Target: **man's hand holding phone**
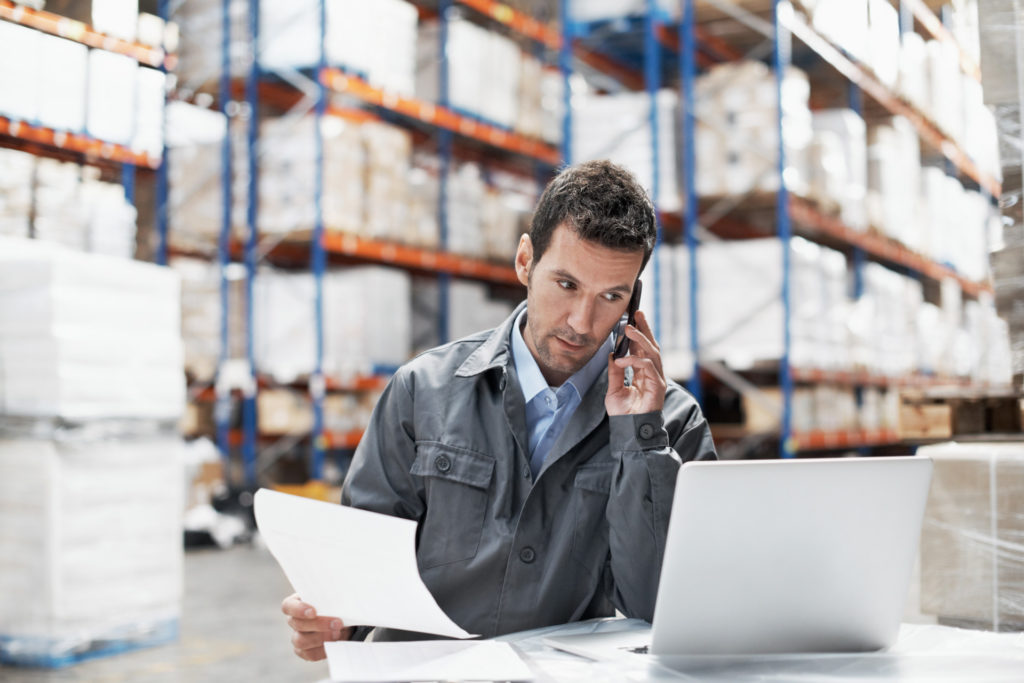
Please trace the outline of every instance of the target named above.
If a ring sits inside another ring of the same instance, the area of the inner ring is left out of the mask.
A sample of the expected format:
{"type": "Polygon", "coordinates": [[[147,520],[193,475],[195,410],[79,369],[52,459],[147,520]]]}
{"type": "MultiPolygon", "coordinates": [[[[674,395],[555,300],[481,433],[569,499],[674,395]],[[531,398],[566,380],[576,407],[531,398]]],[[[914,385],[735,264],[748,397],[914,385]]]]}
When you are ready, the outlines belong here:
{"type": "Polygon", "coordinates": [[[641,414],[663,409],[667,385],[662,366],[660,348],[654,340],[654,336],[645,314],[638,310],[642,283],[638,280],[635,285],[626,314],[627,320],[622,326],[622,335],[616,335],[613,353],[609,355],[608,376],[608,389],[605,401],[606,412],[610,415],[641,414]],[[632,368],[632,381],[626,385],[626,368],[632,368]]]}

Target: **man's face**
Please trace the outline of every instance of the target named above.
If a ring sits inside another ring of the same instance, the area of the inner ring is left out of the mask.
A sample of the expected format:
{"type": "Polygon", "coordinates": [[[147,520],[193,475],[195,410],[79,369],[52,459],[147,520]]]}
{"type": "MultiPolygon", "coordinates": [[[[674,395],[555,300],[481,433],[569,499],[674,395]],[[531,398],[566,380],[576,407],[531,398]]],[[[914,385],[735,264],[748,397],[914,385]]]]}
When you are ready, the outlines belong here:
{"type": "Polygon", "coordinates": [[[526,234],[521,239],[516,257],[516,268],[520,281],[527,286],[528,313],[524,338],[549,385],[559,386],[588,362],[608,336],[625,311],[643,260],[643,250],[625,251],[610,248],[579,238],[575,231],[563,224],[555,229],[548,247],[539,261],[534,261],[532,244],[526,234]]]}

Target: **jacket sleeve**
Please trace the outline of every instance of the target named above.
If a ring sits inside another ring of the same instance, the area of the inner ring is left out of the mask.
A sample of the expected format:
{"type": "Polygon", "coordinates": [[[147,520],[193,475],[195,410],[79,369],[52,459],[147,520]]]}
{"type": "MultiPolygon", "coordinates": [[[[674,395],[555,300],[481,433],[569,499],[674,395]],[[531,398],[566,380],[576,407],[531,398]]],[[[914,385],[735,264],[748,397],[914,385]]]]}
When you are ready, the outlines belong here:
{"type": "Polygon", "coordinates": [[[678,469],[682,463],[692,460],[716,460],[717,456],[708,425],[695,401],[679,387],[669,387],[663,411],[637,415],[609,416],[611,454],[616,463],[606,514],[609,526],[610,561],[605,573],[605,584],[608,596],[619,610],[628,617],[652,621],[678,469]]]}
{"type": "Polygon", "coordinates": [[[389,382],[374,409],[368,426],[357,448],[342,488],[341,504],[353,507],[416,521],[420,521],[425,509],[424,491],[410,472],[415,455],[415,435],[413,423],[413,399],[406,373],[400,371],[389,382]]]}

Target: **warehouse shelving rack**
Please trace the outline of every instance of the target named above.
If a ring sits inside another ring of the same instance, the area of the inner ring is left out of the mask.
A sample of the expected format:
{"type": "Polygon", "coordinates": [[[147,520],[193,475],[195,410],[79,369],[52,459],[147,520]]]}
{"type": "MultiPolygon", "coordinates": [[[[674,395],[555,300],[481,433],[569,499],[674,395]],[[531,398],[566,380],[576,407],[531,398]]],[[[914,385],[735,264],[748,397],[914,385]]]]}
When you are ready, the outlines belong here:
{"type": "MultiPolygon", "coordinates": [[[[786,0],[755,3],[732,0],[711,0],[701,3],[703,11],[710,9],[754,31],[760,30],[771,43],[771,62],[776,80],[778,129],[777,172],[782,181],[773,199],[776,233],[783,242],[782,287],[784,352],[779,360],[778,375],[783,394],[778,444],[781,457],[793,457],[799,450],[826,450],[836,448],[866,448],[899,442],[899,434],[887,430],[795,433],[792,427],[792,399],[796,383],[830,383],[861,388],[871,386],[926,386],[930,384],[962,384],[959,379],[912,376],[896,378],[795,367],[790,364],[790,272],[788,243],[793,233],[849,252],[857,283],[861,281],[860,270],[867,258],[932,279],[954,278],[969,297],[992,291],[989,282],[972,282],[943,264],[932,261],[888,237],[852,229],[806,200],[789,192],[782,173],[785,163],[782,133],[781,75],[791,60],[791,38],[795,37],[847,80],[853,107],[859,109],[861,89],[890,114],[905,116],[914,125],[923,143],[947,159],[947,167],[976,183],[989,197],[999,197],[999,182],[981,170],[967,154],[927,116],[889,90],[864,66],[814,31],[786,0]]],[[[635,71],[639,61],[644,75],[619,78],[623,86],[637,90],[641,84],[651,97],[651,118],[654,159],[652,194],[658,196],[659,174],[654,96],[665,68],[660,57],[662,47],[676,52],[682,105],[681,138],[685,211],[681,221],[689,256],[690,347],[695,367],[687,385],[692,394],[702,397],[701,370],[744,392],[758,392],[756,387],[718,363],[705,362],[700,356],[697,325],[699,276],[696,259],[699,238],[716,239],[712,231],[744,235],[757,234],[742,220],[729,216],[743,200],[725,199],[710,205],[698,199],[695,184],[695,80],[697,65],[707,66],[707,54],[734,60],[741,51],[720,41],[709,47],[695,0],[682,0],[677,39],[670,39],[665,24],[672,22],[658,12],[654,1],[648,0],[645,15],[631,20],[629,28],[642,30],[642,59],[636,59],[636,41],[620,41],[634,51],[624,59],[635,71]],[[697,36],[705,38],[698,48],[697,36]]],[[[903,31],[911,30],[914,18],[939,40],[954,40],[922,0],[904,0],[900,4],[903,31]]],[[[574,24],[563,15],[564,41],[579,40],[593,28],[574,24]]],[[[960,50],[960,61],[964,72],[979,77],[978,67],[960,50]]],[[[659,282],[656,259],[653,266],[655,283],[659,282]]]]}
{"type": "MultiPolygon", "coordinates": [[[[247,122],[248,172],[247,239],[234,239],[231,213],[232,173],[231,135],[225,136],[222,149],[221,185],[224,199],[217,255],[221,270],[221,364],[227,363],[227,268],[234,260],[246,264],[246,380],[230,385],[224,381],[192,392],[195,397],[214,401],[219,449],[227,458],[232,448],[240,448],[247,483],[256,483],[260,441],[284,435],[258,434],[256,410],[257,392],[272,383],[258,372],[253,346],[252,289],[258,262],[264,258],[277,265],[308,266],[314,275],[316,295],[313,305],[317,328],[316,368],[305,385],[313,401],[313,418],[311,479],[321,479],[326,450],[355,448],[360,432],[335,433],[323,430],[323,399],[328,391],[355,391],[381,387],[392,368],[380,368],[376,374],[344,381],[326,376],[322,372],[323,341],[322,278],[329,263],[379,263],[437,275],[441,285],[440,328],[443,341],[447,327],[447,282],[450,277],[468,278],[503,286],[521,286],[512,267],[447,252],[447,170],[456,151],[470,146],[521,158],[536,166],[538,175],[547,175],[561,161],[559,149],[450,108],[447,95],[447,65],[442,66],[439,102],[425,102],[374,87],[358,76],[327,65],[324,51],[325,1],[319,1],[320,61],[297,77],[305,80],[305,97],[288,83],[289,79],[272,79],[259,62],[261,32],[258,0],[249,3],[248,31],[254,57],[243,85],[230,78],[229,0],[222,0],[223,41],[221,46],[220,109],[228,121],[238,110],[231,100],[242,94],[249,116],[247,122]],[[336,232],[324,225],[319,205],[323,194],[322,159],[319,118],[328,113],[347,118],[366,119],[368,111],[371,118],[378,114],[416,131],[425,130],[437,136],[441,162],[439,212],[441,243],[439,250],[423,249],[336,232]],[[271,102],[290,112],[305,106],[315,117],[317,160],[315,198],[317,209],[313,233],[287,235],[267,248],[261,245],[258,229],[259,105],[271,102]],[[229,429],[230,404],[239,397],[242,405],[242,429],[229,429]],[[331,95],[344,95],[355,102],[355,107],[341,107],[328,102],[331,95]]],[[[437,4],[443,50],[449,8],[455,3],[504,26],[516,36],[534,41],[541,49],[552,49],[558,36],[539,22],[498,3],[476,0],[443,0],[437,4]]],[[[167,240],[165,223],[161,240],[167,240]]]]}

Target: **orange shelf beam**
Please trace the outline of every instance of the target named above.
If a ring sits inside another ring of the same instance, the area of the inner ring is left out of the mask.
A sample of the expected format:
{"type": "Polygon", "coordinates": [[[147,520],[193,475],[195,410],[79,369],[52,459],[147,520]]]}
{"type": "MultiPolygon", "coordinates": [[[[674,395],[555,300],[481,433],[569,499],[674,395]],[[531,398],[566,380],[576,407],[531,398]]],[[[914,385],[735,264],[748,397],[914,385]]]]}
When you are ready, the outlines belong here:
{"type": "Polygon", "coordinates": [[[935,39],[953,44],[957,48],[961,69],[968,75],[977,80],[981,81],[981,71],[979,65],[968,55],[941,21],[923,0],[900,0],[907,3],[915,17],[918,21],[935,39]]]}
{"type": "Polygon", "coordinates": [[[451,110],[431,103],[407,97],[373,87],[360,78],[348,75],[336,69],[326,69],[322,76],[325,86],[338,93],[349,94],[367,103],[381,107],[427,124],[452,131],[462,136],[482,142],[491,146],[534,158],[554,165],[560,162],[560,152],[549,145],[458,114],[451,110]]]}
{"type": "Polygon", "coordinates": [[[816,430],[804,432],[794,432],[792,438],[798,450],[822,450],[896,444],[901,443],[900,435],[894,430],[859,430],[829,431],[816,430]]]}
{"type": "Polygon", "coordinates": [[[461,4],[495,20],[522,35],[532,39],[552,49],[558,49],[561,44],[561,37],[558,31],[551,28],[531,17],[495,0],[456,0],[461,4]]]}
{"type": "Polygon", "coordinates": [[[53,13],[33,9],[16,4],[9,0],[0,0],[0,19],[15,23],[92,47],[128,56],[143,64],[155,67],[159,67],[165,63],[165,59],[170,60],[163,50],[128,41],[97,32],[88,25],[53,13]]]}
{"type": "Polygon", "coordinates": [[[798,197],[790,196],[790,214],[793,220],[810,229],[862,249],[873,256],[908,267],[934,279],[952,278],[958,281],[963,290],[970,296],[977,297],[980,292],[992,292],[991,285],[968,280],[951,269],[935,262],[909,249],[895,240],[875,233],[853,230],[834,217],[822,213],[808,201],[798,197]]]}
{"type": "MultiPolygon", "coordinates": [[[[362,437],[365,430],[354,430],[346,432],[334,432],[328,431],[323,434],[323,447],[335,449],[355,449],[362,437]]],[[[310,434],[284,434],[262,433],[258,437],[263,440],[276,440],[288,438],[304,438],[310,434]]],[[[228,442],[230,447],[239,447],[243,444],[244,436],[242,430],[234,429],[229,432],[228,442]]]]}
{"type": "Polygon", "coordinates": [[[0,134],[28,142],[85,155],[87,157],[155,169],[160,166],[161,160],[142,153],[136,152],[124,146],[102,141],[78,133],[68,133],[9,119],[0,116],[0,134]]]}
{"type": "Polygon", "coordinates": [[[411,268],[444,273],[502,284],[521,285],[513,267],[501,265],[448,253],[425,250],[393,243],[372,241],[349,234],[332,231],[324,233],[324,247],[328,253],[411,268]]]}
{"type": "Polygon", "coordinates": [[[975,163],[961,148],[922,113],[892,92],[865,69],[846,56],[830,42],[813,30],[796,12],[789,14],[787,26],[793,34],[845,76],[893,114],[906,117],[916,128],[922,140],[937,150],[965,174],[977,182],[993,196],[998,197],[1001,193],[1000,183],[990,175],[981,171],[975,163]]]}

